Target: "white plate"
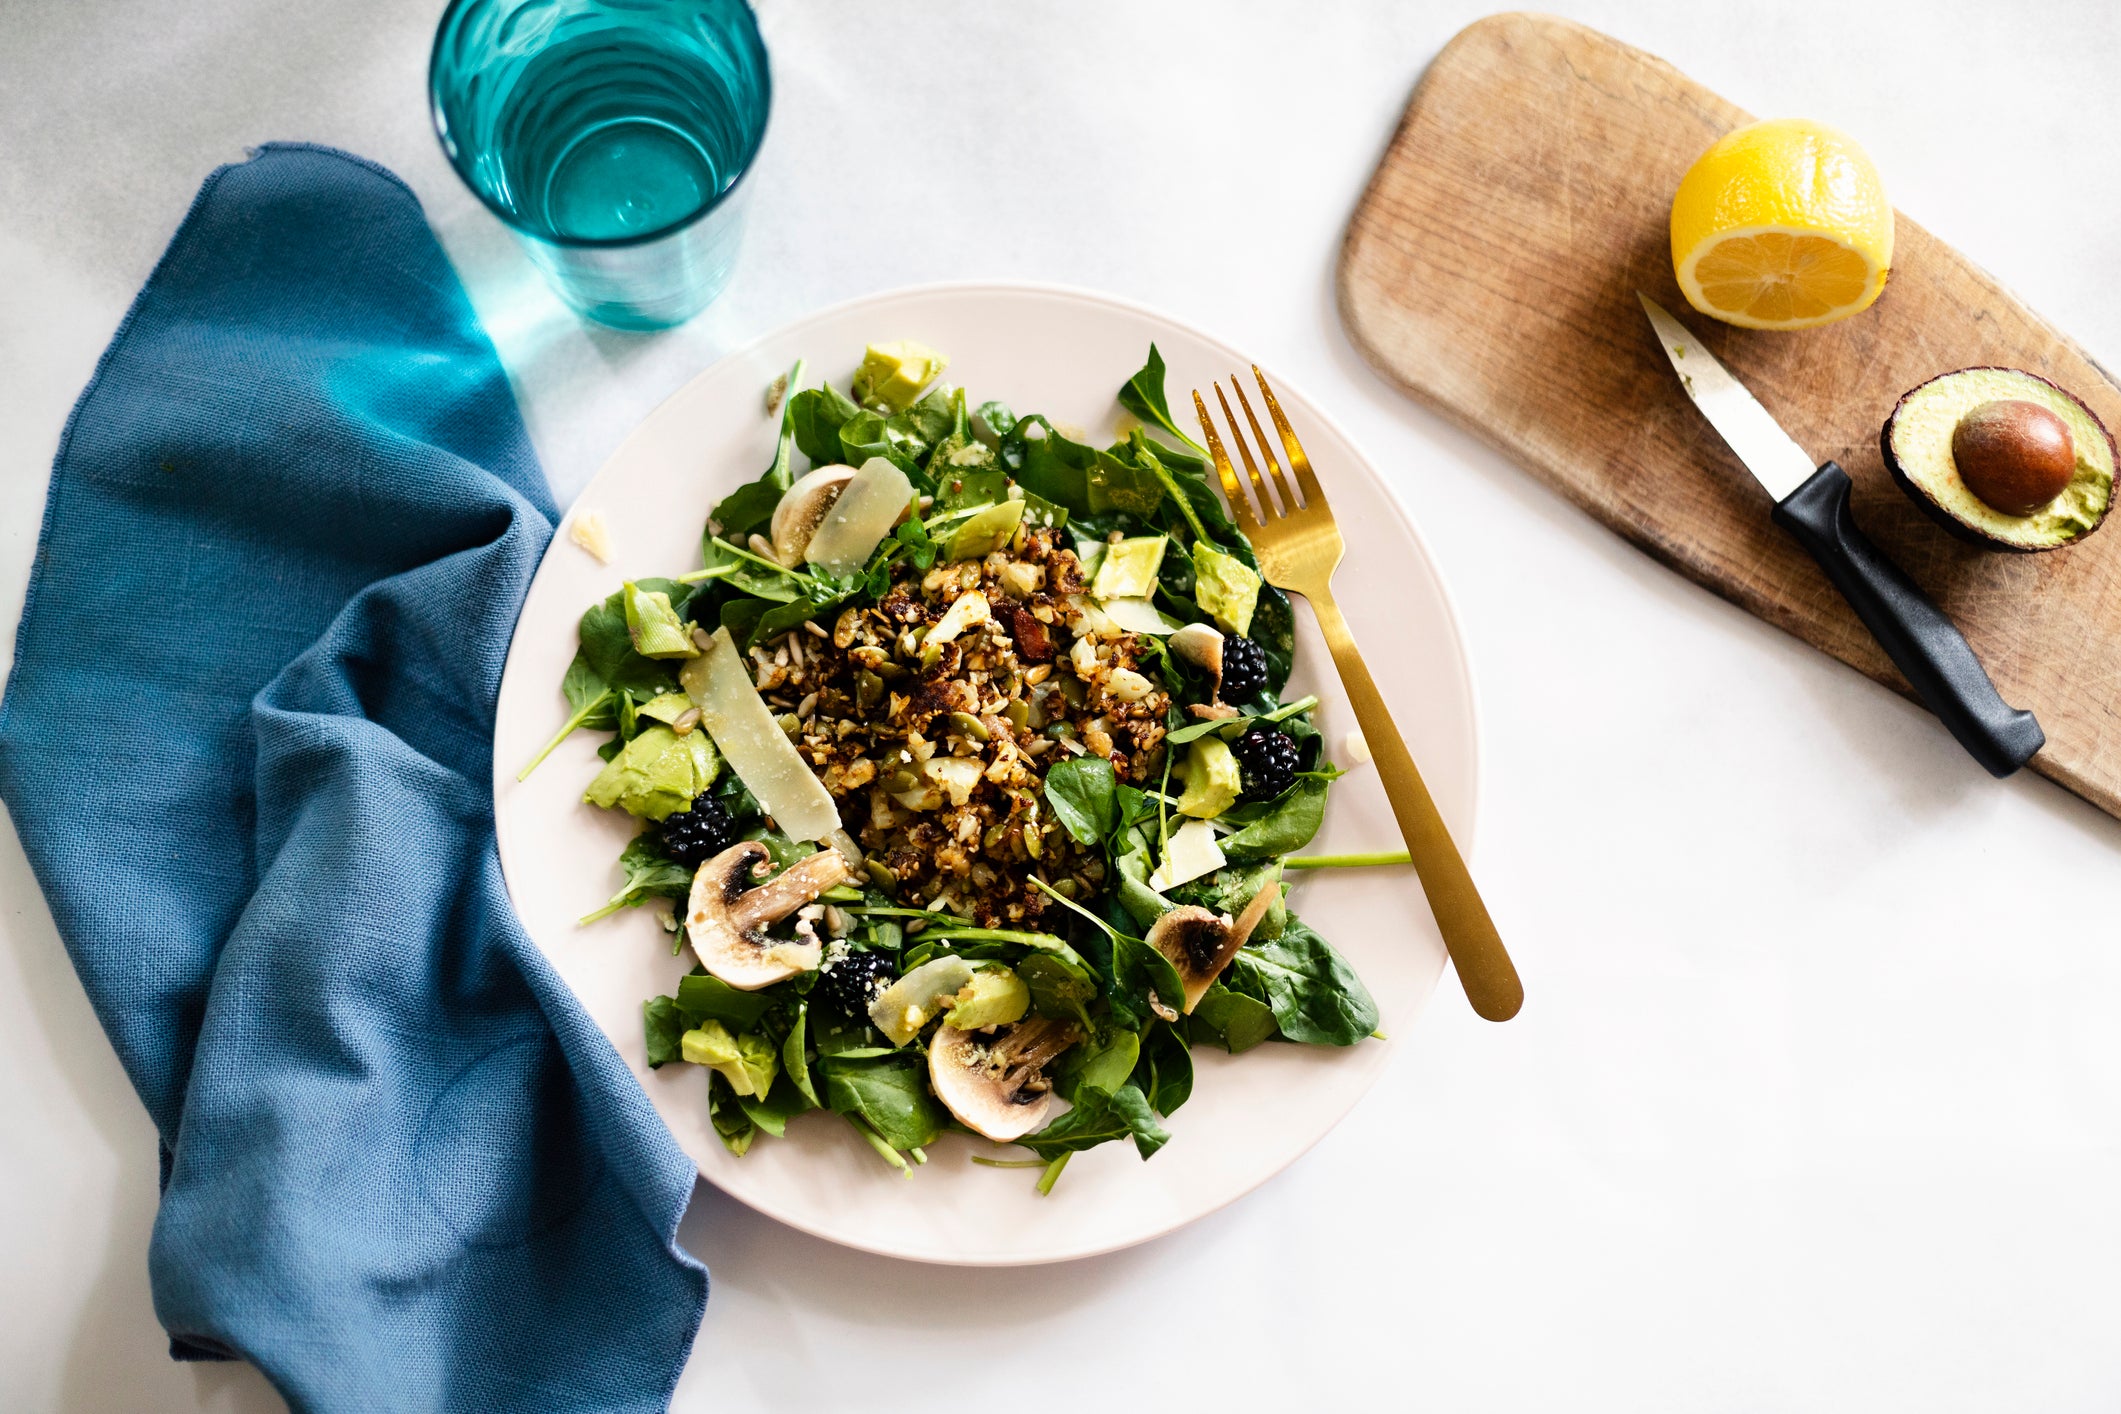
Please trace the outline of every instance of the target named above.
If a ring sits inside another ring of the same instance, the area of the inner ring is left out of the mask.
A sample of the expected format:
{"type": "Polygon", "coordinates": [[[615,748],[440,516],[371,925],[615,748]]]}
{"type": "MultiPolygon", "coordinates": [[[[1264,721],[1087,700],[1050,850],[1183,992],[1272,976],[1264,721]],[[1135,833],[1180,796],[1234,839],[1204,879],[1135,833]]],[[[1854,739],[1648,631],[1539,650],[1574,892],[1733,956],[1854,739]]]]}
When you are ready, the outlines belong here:
{"type": "MultiPolygon", "coordinates": [[[[709,506],[770,463],[778,424],[763,411],[763,390],[798,357],[842,387],[867,342],[913,337],[951,356],[947,377],[972,394],[1110,436],[1120,416],[1114,395],[1155,341],[1166,359],[1173,410],[1190,406],[1190,391],[1248,366],[1243,355],[1165,317],[1096,295],[1014,284],[925,287],[865,298],[808,318],[718,362],[665,402],[622,444],[569,513],[601,512],[616,552],[607,568],[558,534],[531,587],[509,655],[497,708],[495,788],[500,855],[513,901],[528,931],[629,1064],[704,1177],[761,1212],[815,1235],[866,1251],[942,1264],[1017,1265],[1082,1257],[1145,1241],[1205,1215],[1255,1188],[1305,1152],[1353,1107],[1392,1057],[1392,1040],[1334,1049],[1272,1043],[1238,1057],[1199,1049],[1194,1097],[1168,1123],[1172,1141],[1148,1164],[1121,1143],[1076,1155],[1050,1198],[1034,1193],[1035,1172],[972,1165],[975,1152],[1022,1159],[1024,1152],[947,1135],[909,1180],[892,1172],[835,1116],[805,1116],[780,1140],[762,1136],[741,1160],[724,1151],[707,1121],[707,1071],[684,1065],[647,1070],[639,1009],[648,996],[672,992],[693,959],[674,956],[650,906],[583,928],[575,923],[617,887],[615,861],[635,822],[580,803],[600,737],[578,733],[520,785],[513,774],[567,715],[558,685],[574,651],[578,615],[629,577],[672,575],[699,564],[699,535],[709,506]]],[[[1471,844],[1478,749],[1471,685],[1453,612],[1429,553],[1403,510],[1345,435],[1284,379],[1275,388],[1320,473],[1349,546],[1335,586],[1374,673],[1461,846],[1471,844]]],[[[1438,978],[1446,954],[1409,868],[1298,873],[1291,903],[1350,958],[1379,1000],[1388,1033],[1403,1036],[1438,978]]],[[[1390,848],[1399,838],[1373,770],[1359,769],[1336,786],[1315,852],[1390,848]]],[[[1308,610],[1299,603],[1299,666],[1291,689],[1321,694],[1320,723],[1333,756],[1354,724],[1308,610]]]]}

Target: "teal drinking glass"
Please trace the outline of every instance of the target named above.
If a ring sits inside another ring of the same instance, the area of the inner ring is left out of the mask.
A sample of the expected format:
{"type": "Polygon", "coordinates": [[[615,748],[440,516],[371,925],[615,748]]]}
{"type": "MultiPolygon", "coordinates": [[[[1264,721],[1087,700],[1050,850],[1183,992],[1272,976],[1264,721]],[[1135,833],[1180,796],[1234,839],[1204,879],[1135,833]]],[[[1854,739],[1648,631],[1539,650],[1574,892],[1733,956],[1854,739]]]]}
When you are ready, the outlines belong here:
{"type": "Polygon", "coordinates": [[[452,0],[438,28],[430,68],[430,98],[441,144],[464,182],[517,234],[563,300],[587,317],[619,329],[654,330],[681,323],[711,302],[726,285],[740,244],[749,173],[764,135],[771,94],[767,57],[752,10],[743,0],[452,0]]]}

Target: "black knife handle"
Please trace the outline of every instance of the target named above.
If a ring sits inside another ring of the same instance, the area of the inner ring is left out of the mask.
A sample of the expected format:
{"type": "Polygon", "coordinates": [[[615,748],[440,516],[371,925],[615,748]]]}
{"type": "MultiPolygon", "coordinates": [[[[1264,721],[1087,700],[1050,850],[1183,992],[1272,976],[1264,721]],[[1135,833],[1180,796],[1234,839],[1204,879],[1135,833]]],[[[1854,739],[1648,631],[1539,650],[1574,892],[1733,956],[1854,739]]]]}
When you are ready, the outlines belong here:
{"type": "Polygon", "coordinates": [[[1980,764],[1997,778],[2012,774],[2042,747],[2046,738],[2033,714],[2006,704],[1961,633],[1908,576],[1880,552],[1856,527],[1849,508],[1850,478],[1835,462],[1828,461],[1775,508],[1773,518],[1813,557],[1914,688],[1918,696],[1980,764]]]}

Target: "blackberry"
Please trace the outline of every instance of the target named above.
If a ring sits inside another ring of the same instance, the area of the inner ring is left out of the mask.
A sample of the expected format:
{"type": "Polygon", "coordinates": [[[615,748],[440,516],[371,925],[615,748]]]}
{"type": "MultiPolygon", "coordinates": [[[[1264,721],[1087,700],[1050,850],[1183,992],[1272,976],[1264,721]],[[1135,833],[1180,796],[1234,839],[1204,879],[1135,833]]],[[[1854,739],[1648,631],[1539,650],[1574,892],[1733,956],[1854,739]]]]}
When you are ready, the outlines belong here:
{"type": "Polygon", "coordinates": [[[1240,800],[1262,801],[1276,798],[1293,784],[1300,764],[1300,754],[1296,743],[1290,736],[1268,727],[1255,727],[1240,735],[1230,748],[1238,764],[1243,787],[1240,800]]]}
{"type": "Polygon", "coordinates": [[[738,842],[740,832],[724,807],[712,797],[700,796],[695,799],[688,810],[670,815],[662,824],[660,842],[662,852],[677,863],[694,868],[738,842]]]}
{"type": "Polygon", "coordinates": [[[843,957],[827,964],[821,969],[811,995],[832,1010],[850,1019],[867,1023],[869,1005],[892,979],[894,970],[891,958],[883,952],[849,952],[843,957]]]}
{"type": "Polygon", "coordinates": [[[1246,637],[1233,635],[1226,638],[1223,648],[1221,695],[1226,702],[1242,703],[1255,697],[1265,689],[1267,682],[1267,661],[1263,648],[1256,642],[1246,637]]]}

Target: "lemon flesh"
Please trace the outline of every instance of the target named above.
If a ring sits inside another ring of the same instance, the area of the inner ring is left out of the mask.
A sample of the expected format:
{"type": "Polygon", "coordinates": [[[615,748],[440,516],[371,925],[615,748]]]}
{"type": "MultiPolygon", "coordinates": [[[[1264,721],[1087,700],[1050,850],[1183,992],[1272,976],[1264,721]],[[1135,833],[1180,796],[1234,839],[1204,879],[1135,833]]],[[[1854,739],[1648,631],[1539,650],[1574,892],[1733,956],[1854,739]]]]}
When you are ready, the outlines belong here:
{"type": "Polygon", "coordinates": [[[1893,255],[1893,212],[1874,164],[1850,138],[1824,125],[1804,120],[1766,120],[1727,133],[1703,153],[1682,179],[1671,210],[1670,234],[1675,276],[1687,301],[1699,312],[1742,327],[1783,330],[1816,327],[1868,308],[1884,288],[1893,255]]]}

